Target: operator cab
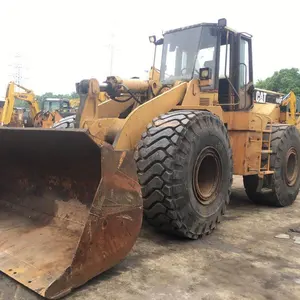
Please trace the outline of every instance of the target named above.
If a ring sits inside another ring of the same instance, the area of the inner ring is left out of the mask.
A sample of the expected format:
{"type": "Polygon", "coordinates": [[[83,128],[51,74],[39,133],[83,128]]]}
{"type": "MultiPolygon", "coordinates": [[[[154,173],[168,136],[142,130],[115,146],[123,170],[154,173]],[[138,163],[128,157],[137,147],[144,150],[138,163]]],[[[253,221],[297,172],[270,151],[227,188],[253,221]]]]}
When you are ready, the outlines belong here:
{"type": "Polygon", "coordinates": [[[58,111],[62,117],[66,117],[70,115],[73,115],[74,113],[70,105],[70,103],[68,99],[52,98],[45,98],[42,103],[42,111],[47,112],[53,112],[58,111]]]}
{"type": "Polygon", "coordinates": [[[249,110],[253,104],[253,100],[252,96],[253,88],[252,51],[251,36],[245,33],[238,33],[228,28],[225,19],[221,19],[218,23],[204,23],[165,32],[163,40],[163,44],[160,75],[160,81],[165,85],[171,85],[178,81],[189,81],[192,79],[200,79],[201,92],[218,92],[219,103],[225,111],[232,110],[249,110]]]}

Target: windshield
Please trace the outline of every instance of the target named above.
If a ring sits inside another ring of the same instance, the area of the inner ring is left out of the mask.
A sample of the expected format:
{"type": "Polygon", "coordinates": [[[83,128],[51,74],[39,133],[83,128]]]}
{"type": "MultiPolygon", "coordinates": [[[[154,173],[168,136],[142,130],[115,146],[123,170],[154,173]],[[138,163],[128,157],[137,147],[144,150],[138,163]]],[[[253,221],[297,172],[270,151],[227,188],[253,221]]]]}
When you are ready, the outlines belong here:
{"type": "Polygon", "coordinates": [[[62,111],[65,112],[69,111],[70,107],[69,106],[69,102],[67,101],[63,101],[62,104],[62,111]]]}
{"type": "Polygon", "coordinates": [[[200,26],[166,34],[164,38],[164,42],[161,67],[161,81],[164,83],[172,83],[176,80],[190,80],[193,78],[199,78],[199,69],[203,67],[210,67],[212,70],[212,74],[214,78],[215,64],[215,56],[217,39],[216,30],[210,26],[200,26]]]}
{"type": "Polygon", "coordinates": [[[60,109],[60,101],[53,101],[45,100],[44,103],[44,111],[48,111],[53,112],[60,109]]]}
{"type": "Polygon", "coordinates": [[[43,106],[44,111],[50,111],[50,102],[48,101],[44,101],[43,106]]]}
{"type": "Polygon", "coordinates": [[[49,111],[53,112],[57,110],[60,110],[60,101],[55,101],[51,102],[51,110],[49,111]]]}

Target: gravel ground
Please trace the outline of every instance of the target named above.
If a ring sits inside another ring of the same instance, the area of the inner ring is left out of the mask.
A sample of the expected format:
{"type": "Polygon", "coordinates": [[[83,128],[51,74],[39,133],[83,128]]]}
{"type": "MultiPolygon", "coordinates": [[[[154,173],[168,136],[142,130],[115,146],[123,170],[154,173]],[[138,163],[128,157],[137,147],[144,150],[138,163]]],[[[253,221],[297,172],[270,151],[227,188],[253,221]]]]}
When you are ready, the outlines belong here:
{"type": "MultiPolygon", "coordinates": [[[[245,195],[240,177],[235,177],[232,197],[230,206],[223,221],[213,233],[201,240],[193,241],[182,241],[156,232],[150,227],[144,224],[138,240],[131,252],[122,263],[94,279],[68,296],[63,300],[87,299],[92,300],[111,299],[151,299],[156,300],[169,299],[238,300],[242,299],[269,300],[273,299],[284,300],[300,299],[300,233],[290,231],[300,227],[300,194],[293,206],[280,209],[256,206],[249,201],[245,195]]],[[[43,299],[0,273],[0,300],[34,300],[43,299]]]]}

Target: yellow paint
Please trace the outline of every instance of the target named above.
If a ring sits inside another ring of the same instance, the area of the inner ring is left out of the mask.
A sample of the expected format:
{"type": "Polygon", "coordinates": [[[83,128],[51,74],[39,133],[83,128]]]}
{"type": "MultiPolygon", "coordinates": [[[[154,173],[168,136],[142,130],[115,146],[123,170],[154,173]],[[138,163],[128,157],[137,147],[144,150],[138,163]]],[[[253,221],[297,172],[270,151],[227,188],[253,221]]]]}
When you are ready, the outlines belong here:
{"type": "Polygon", "coordinates": [[[97,118],[108,118],[117,117],[125,110],[135,102],[134,99],[132,99],[130,100],[122,103],[114,101],[115,100],[110,100],[100,103],[97,108],[97,118]]]}
{"type": "Polygon", "coordinates": [[[297,125],[296,116],[296,101],[297,101],[295,93],[292,91],[286,96],[285,96],[283,100],[281,105],[286,107],[287,109],[287,123],[291,125],[297,125]],[[290,109],[290,114],[288,110],[288,109],[288,105],[290,109]]]}
{"type": "Polygon", "coordinates": [[[123,127],[119,133],[113,145],[116,150],[125,150],[134,149],[136,145],[140,139],[142,134],[146,129],[147,125],[156,117],[161,114],[167,113],[175,107],[183,98],[185,94],[187,86],[187,83],[184,82],[179,85],[139,106],[128,115],[130,116],[127,117],[123,127]]]}
{"type": "Polygon", "coordinates": [[[35,95],[32,90],[30,90],[17,84],[11,81],[8,85],[5,100],[5,102],[2,113],[0,123],[1,126],[10,124],[12,118],[15,100],[15,99],[19,99],[26,102],[30,105],[31,115],[34,116],[38,113],[40,112],[40,110],[35,95]],[[22,92],[24,93],[15,92],[15,87],[18,87],[26,92],[22,92]]]}

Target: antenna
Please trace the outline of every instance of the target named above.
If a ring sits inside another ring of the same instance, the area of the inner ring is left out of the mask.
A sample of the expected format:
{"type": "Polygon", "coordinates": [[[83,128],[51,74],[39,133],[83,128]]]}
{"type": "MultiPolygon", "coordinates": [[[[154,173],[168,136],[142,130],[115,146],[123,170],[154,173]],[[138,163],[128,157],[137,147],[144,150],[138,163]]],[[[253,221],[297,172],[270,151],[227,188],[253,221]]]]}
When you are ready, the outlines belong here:
{"type": "MultiPolygon", "coordinates": [[[[23,67],[21,61],[21,55],[20,53],[16,53],[15,57],[14,55],[15,61],[13,65],[14,71],[13,75],[14,81],[16,84],[21,85],[22,79],[22,75],[23,71],[22,69],[23,67]]],[[[19,87],[17,87],[18,92],[19,91],[19,87]]]]}
{"type": "MultiPolygon", "coordinates": [[[[22,61],[22,56],[20,53],[16,53],[14,56],[14,60],[13,64],[8,65],[13,68],[13,72],[9,74],[9,75],[13,77],[14,82],[19,85],[22,85],[23,83],[23,78],[24,80],[23,73],[24,67],[22,61]]],[[[18,86],[17,89],[18,93],[20,90],[20,89],[18,86]]]]}
{"type": "Polygon", "coordinates": [[[115,52],[118,51],[118,45],[116,48],[115,42],[115,38],[116,36],[114,32],[112,32],[110,36],[110,43],[102,46],[107,47],[108,47],[109,51],[110,60],[109,61],[109,70],[110,76],[112,76],[114,71],[113,70],[114,64],[114,60],[115,52]]]}
{"type": "Polygon", "coordinates": [[[114,51],[114,38],[115,36],[113,32],[111,35],[111,43],[109,44],[110,54],[110,76],[112,76],[113,72],[113,67],[114,51]]]}

